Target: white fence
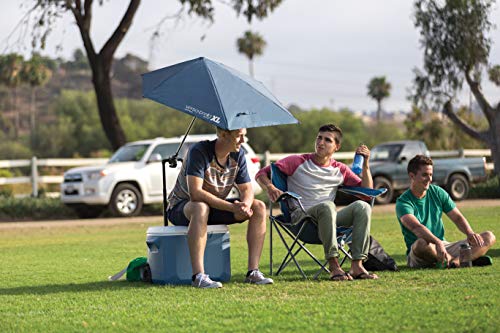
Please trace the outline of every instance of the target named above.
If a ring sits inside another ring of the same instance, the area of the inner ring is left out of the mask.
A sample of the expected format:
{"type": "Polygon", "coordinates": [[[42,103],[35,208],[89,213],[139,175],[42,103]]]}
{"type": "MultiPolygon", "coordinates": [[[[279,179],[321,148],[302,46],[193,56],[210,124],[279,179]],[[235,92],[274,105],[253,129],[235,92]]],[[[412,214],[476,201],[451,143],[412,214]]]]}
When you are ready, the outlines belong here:
{"type": "Polygon", "coordinates": [[[0,168],[12,168],[31,167],[31,176],[15,177],[0,177],[0,185],[13,184],[27,184],[31,183],[32,192],[31,195],[35,197],[38,196],[38,184],[59,184],[63,182],[63,175],[40,176],[38,170],[39,167],[70,167],[105,164],[108,160],[104,158],[67,159],[42,159],[38,160],[35,156],[30,160],[0,160],[0,168]]]}
{"type": "MultiPolygon", "coordinates": [[[[63,175],[39,176],[38,167],[71,167],[91,165],[101,165],[106,163],[108,159],[100,158],[68,159],[38,159],[34,157],[30,160],[0,160],[0,168],[16,168],[29,167],[31,170],[31,176],[15,177],[0,177],[0,185],[15,184],[31,184],[32,191],[31,195],[36,197],[38,194],[38,184],[59,184],[63,182],[63,175]]],[[[489,157],[491,154],[490,150],[484,149],[475,149],[473,150],[468,149],[464,150],[442,151],[430,151],[431,157],[489,157]]],[[[291,154],[292,153],[280,154],[272,154],[267,151],[260,155],[265,165],[278,160],[291,154]]],[[[341,160],[352,160],[355,152],[337,152],[334,159],[341,160]]],[[[487,163],[487,170],[493,170],[493,163],[487,163]]]]}

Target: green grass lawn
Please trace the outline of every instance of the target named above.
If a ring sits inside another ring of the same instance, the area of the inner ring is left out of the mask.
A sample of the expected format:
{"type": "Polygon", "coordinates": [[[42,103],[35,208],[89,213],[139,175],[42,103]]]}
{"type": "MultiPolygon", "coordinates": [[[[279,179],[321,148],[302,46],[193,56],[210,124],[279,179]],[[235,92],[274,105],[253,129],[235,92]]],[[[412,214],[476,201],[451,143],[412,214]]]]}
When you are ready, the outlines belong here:
{"type": "MultiPolygon", "coordinates": [[[[247,285],[242,283],[246,269],[245,225],[231,227],[231,251],[232,279],[220,290],[200,290],[185,286],[159,286],[142,283],[108,282],[107,277],[123,268],[130,260],[147,253],[145,242],[147,228],[152,224],[125,224],[111,227],[43,228],[0,230],[1,267],[0,272],[0,332],[77,332],[81,331],[152,332],[261,332],[313,331],[318,332],[360,331],[381,332],[387,331],[450,332],[498,332],[500,328],[499,292],[500,246],[496,245],[490,252],[495,262],[493,266],[459,270],[410,270],[406,269],[405,249],[401,234],[393,213],[373,213],[372,234],[396,260],[401,272],[380,272],[380,281],[329,282],[325,273],[319,281],[302,280],[298,272],[291,266],[280,276],[275,278],[275,284],[266,286],[247,285]]],[[[500,207],[462,209],[477,231],[491,230],[499,234],[500,207]]],[[[446,220],[447,239],[454,241],[463,236],[446,220]]],[[[267,239],[260,269],[269,273],[268,244],[267,239]]],[[[305,264],[306,272],[312,276],[316,270],[314,266],[305,264]]],[[[316,245],[315,251],[319,256],[323,250],[316,245]]],[[[276,251],[283,254],[281,247],[277,246],[276,251]]]]}

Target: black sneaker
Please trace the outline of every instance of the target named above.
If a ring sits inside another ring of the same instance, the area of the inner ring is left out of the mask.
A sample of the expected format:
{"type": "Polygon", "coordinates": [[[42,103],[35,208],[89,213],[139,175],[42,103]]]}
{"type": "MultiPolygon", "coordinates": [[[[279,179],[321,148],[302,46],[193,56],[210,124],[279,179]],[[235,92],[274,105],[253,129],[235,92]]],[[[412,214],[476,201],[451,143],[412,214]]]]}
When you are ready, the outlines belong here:
{"type": "Polygon", "coordinates": [[[488,266],[493,264],[493,261],[491,257],[489,256],[484,255],[472,261],[472,265],[475,266],[488,266]]]}

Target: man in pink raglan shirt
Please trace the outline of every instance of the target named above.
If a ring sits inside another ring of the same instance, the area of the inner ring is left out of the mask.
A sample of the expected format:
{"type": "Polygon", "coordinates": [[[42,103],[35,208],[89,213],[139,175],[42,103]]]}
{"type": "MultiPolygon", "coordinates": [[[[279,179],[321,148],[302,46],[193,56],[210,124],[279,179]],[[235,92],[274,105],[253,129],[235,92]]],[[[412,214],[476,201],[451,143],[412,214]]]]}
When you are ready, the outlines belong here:
{"type": "MultiPolygon", "coordinates": [[[[361,178],[355,174],[344,164],[333,159],[333,154],[341,148],[342,131],[337,125],[329,124],[320,127],[315,143],[315,153],[289,156],[274,163],[287,177],[288,190],[296,193],[302,197],[301,201],[308,215],[312,217],[318,226],[318,235],[324,246],[325,257],[328,261],[331,274],[331,280],[338,281],[345,281],[355,279],[378,279],[377,274],[370,274],[363,266],[362,262],[367,259],[370,242],[371,207],[368,203],[358,200],[337,212],[334,202],[338,187],[342,185],[353,186],[374,187],[369,167],[370,150],[364,145],[360,145],[355,152],[365,155],[361,178]],[[336,237],[336,227],[353,227],[351,250],[353,259],[349,273],[344,272],[340,266],[338,260],[339,253],[336,237]]],[[[256,180],[262,188],[266,190],[270,199],[274,202],[283,193],[270,182],[270,165],[259,171],[256,176],[256,180]]],[[[291,212],[293,221],[301,220],[303,213],[298,209],[291,212]]]]}

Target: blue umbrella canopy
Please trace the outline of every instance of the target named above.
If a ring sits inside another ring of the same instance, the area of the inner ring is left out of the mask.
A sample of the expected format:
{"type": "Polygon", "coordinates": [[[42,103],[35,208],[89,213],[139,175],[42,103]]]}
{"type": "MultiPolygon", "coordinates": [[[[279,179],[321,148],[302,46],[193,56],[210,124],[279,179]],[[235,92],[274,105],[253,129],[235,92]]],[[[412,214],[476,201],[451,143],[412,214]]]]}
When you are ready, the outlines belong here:
{"type": "Polygon", "coordinates": [[[143,97],[150,99],[210,123],[223,129],[229,130],[287,124],[298,123],[291,113],[268,91],[262,83],[223,64],[201,57],[150,72],[142,75],[143,87],[143,97]]]}

